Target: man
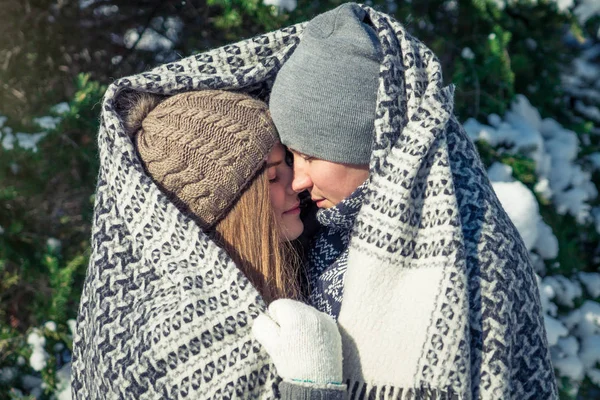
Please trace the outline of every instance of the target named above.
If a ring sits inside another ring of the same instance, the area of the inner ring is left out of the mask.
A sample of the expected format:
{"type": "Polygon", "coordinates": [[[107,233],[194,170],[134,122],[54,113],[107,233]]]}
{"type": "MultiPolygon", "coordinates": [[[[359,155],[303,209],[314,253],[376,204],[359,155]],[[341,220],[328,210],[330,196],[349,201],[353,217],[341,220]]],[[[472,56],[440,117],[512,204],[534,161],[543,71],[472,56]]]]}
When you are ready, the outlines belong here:
{"type": "Polygon", "coordinates": [[[315,18],[306,25],[299,42],[276,76],[270,99],[271,114],[282,140],[294,152],[294,190],[308,190],[320,210],[316,215],[323,228],[315,238],[309,256],[309,278],[312,305],[338,319],[343,338],[344,376],[352,398],[486,398],[520,399],[558,398],[540,307],[535,277],[522,240],[499,204],[472,143],[453,115],[453,87],[444,87],[439,63],[434,54],[391,17],[350,2],[315,18]]]}
{"type": "Polygon", "coordinates": [[[270,103],[271,114],[278,129],[282,142],[288,146],[294,155],[294,174],[293,189],[299,192],[309,190],[313,201],[321,210],[316,216],[323,227],[312,244],[309,256],[309,285],[312,289],[311,302],[316,308],[337,318],[340,310],[343,293],[343,282],[347,261],[347,249],[354,219],[362,203],[369,173],[369,165],[374,129],[379,69],[382,56],[378,39],[373,27],[359,19],[353,6],[346,5],[315,18],[310,22],[300,43],[290,58],[282,67],[273,86],[270,103]]]}

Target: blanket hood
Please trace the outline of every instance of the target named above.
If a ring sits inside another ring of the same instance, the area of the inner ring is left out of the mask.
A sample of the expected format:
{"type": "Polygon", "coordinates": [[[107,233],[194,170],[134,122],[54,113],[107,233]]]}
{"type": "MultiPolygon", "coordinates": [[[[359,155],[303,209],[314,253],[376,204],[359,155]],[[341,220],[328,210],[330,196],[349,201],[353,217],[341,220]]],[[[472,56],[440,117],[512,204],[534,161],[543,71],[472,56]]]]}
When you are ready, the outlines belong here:
{"type": "MultiPolygon", "coordinates": [[[[533,272],[520,237],[497,201],[472,143],[452,115],[453,89],[443,86],[441,68],[431,51],[408,33],[395,19],[361,5],[377,32],[385,56],[381,66],[369,191],[352,232],[344,301],[339,320],[344,339],[344,371],[352,398],[536,398],[553,398],[556,394],[533,272]]],[[[251,322],[266,305],[229,257],[168,200],[144,172],[119,113],[119,98],[129,90],[169,95],[189,90],[220,89],[241,90],[266,99],[278,70],[296,47],[305,24],[298,24],[155,68],[148,72],[117,80],[108,89],[103,101],[99,137],[100,163],[92,235],[92,250],[74,338],[72,389],[74,399],[159,398],[277,398],[279,378],[267,354],[251,336],[251,322]]]]}

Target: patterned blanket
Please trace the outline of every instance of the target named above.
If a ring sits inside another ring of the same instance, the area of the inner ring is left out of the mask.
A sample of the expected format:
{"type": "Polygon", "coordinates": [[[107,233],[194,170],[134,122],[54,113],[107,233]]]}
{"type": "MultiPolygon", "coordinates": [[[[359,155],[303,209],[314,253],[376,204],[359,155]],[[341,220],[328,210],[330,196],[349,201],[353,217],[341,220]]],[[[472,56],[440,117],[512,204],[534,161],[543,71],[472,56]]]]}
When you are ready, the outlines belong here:
{"type": "MultiPolygon", "coordinates": [[[[472,143],[452,115],[453,88],[443,87],[440,64],[430,50],[407,33],[403,26],[390,17],[364,6],[378,34],[384,54],[381,70],[369,188],[350,237],[344,296],[339,321],[344,337],[345,374],[352,398],[400,399],[467,398],[505,399],[556,398],[556,389],[549,357],[534,274],[521,239],[496,198],[472,143]]],[[[277,398],[279,378],[266,352],[252,339],[250,321],[265,307],[264,302],[222,249],[209,239],[190,218],[173,206],[145,173],[123,124],[121,97],[130,90],[167,94],[211,88],[241,90],[266,98],[277,72],[301,38],[303,25],[296,25],[155,68],[148,72],[115,81],[108,89],[102,105],[101,126],[98,139],[101,167],[98,179],[92,238],[92,253],[83,292],[74,344],[72,384],[74,399],[253,398],[277,398]]]]}

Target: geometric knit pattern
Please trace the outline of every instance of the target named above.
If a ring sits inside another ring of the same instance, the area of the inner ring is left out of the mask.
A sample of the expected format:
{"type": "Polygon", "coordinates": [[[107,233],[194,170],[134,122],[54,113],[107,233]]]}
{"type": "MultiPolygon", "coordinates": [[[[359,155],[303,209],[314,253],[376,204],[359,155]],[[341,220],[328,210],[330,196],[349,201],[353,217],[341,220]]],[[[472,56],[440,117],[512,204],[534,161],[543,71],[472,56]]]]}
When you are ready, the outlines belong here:
{"type": "MultiPolygon", "coordinates": [[[[344,371],[351,398],[409,399],[551,399],[557,396],[533,269],[522,241],[494,194],[474,146],[452,114],[453,89],[443,87],[441,68],[433,53],[391,17],[364,6],[378,37],[383,51],[368,192],[356,218],[349,244],[347,272],[339,324],[350,333],[353,328],[350,310],[344,307],[360,289],[347,283],[355,272],[365,277],[361,289],[374,293],[374,299],[365,299],[355,312],[369,319],[371,308],[381,313],[393,306],[394,293],[384,292],[386,302],[382,305],[379,284],[401,283],[405,270],[444,267],[444,275],[427,331],[412,387],[361,381],[359,376],[346,374],[346,365],[361,365],[361,348],[344,346],[344,371]],[[371,256],[389,275],[380,280],[382,271],[352,263],[353,253],[371,256]]],[[[279,378],[267,353],[251,335],[251,322],[266,305],[229,257],[192,220],[171,203],[146,174],[120,116],[119,96],[126,90],[170,95],[184,91],[208,89],[237,89],[266,99],[278,70],[297,45],[304,27],[303,23],[170,63],[132,77],[119,79],[110,85],[104,98],[98,139],[100,163],[92,232],[92,252],[83,291],[73,344],[72,394],[75,399],[193,399],[277,398],[279,378]]],[[[368,354],[382,366],[403,364],[403,354],[389,354],[384,345],[381,353],[368,354]]],[[[377,326],[400,323],[409,328],[413,321],[396,321],[391,313],[385,321],[376,321],[377,326]]],[[[368,342],[380,343],[382,334],[375,332],[368,342]]]]}
{"type": "Polygon", "coordinates": [[[308,265],[307,272],[310,291],[309,299],[311,305],[320,311],[326,313],[336,319],[339,314],[343,298],[344,278],[347,267],[348,247],[352,226],[363,202],[367,183],[363,183],[348,197],[333,207],[319,210],[316,215],[318,221],[322,226],[309,246],[308,255],[308,265]]]}

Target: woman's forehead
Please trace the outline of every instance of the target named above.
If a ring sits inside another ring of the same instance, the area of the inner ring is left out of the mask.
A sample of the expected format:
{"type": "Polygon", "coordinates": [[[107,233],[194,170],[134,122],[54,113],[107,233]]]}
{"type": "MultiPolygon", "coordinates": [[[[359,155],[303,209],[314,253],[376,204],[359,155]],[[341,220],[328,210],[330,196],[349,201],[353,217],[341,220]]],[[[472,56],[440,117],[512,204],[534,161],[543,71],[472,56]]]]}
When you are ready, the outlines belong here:
{"type": "Polygon", "coordinates": [[[267,165],[282,162],[285,156],[285,149],[283,145],[279,143],[278,143],[273,146],[273,147],[268,155],[267,160],[267,165]]]}

